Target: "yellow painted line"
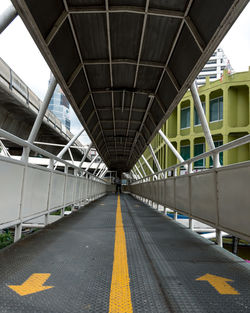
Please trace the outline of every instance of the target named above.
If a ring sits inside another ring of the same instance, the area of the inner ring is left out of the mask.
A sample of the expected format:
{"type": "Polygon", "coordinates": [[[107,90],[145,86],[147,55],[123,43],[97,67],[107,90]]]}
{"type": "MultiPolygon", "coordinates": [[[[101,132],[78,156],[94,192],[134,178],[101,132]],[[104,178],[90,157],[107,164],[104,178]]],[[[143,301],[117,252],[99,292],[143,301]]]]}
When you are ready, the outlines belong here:
{"type": "Polygon", "coordinates": [[[45,290],[53,288],[55,286],[43,286],[43,285],[48,279],[51,275],[50,273],[34,273],[21,285],[8,285],[8,287],[15,291],[17,293],[21,296],[25,296],[26,295],[36,293],[45,290]]]}
{"type": "Polygon", "coordinates": [[[230,285],[226,282],[232,282],[233,280],[226,278],[214,275],[208,273],[208,274],[202,276],[196,279],[196,280],[201,281],[206,281],[216,289],[218,293],[225,295],[237,295],[240,293],[236,290],[230,285]]]}
{"type": "Polygon", "coordinates": [[[118,195],[117,205],[116,220],[115,238],[114,255],[113,267],[111,287],[109,306],[109,313],[132,313],[133,309],[131,299],[131,295],[129,283],[130,282],[129,275],[127,259],[126,239],[123,225],[121,208],[120,203],[120,196],[118,195]]]}

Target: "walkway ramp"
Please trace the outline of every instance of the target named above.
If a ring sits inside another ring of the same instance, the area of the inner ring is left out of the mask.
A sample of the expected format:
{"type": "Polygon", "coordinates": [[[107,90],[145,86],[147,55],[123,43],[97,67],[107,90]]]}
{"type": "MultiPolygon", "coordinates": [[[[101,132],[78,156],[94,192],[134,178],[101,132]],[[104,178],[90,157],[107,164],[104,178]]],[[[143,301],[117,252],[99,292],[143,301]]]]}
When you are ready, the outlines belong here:
{"type": "Polygon", "coordinates": [[[35,313],[124,312],[176,312],[180,313],[224,312],[249,312],[250,308],[250,266],[242,260],[169,219],[128,195],[122,194],[120,198],[116,195],[109,195],[90,204],[75,213],[13,245],[0,251],[0,312],[11,313],[35,313]]]}

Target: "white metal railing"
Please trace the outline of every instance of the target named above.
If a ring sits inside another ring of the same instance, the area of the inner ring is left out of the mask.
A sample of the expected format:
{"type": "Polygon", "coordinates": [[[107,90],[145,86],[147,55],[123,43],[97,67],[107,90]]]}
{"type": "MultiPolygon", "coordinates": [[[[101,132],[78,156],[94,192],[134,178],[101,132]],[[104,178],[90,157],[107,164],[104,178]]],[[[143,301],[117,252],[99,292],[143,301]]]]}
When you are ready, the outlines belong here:
{"type": "Polygon", "coordinates": [[[49,214],[60,209],[62,217],[64,214],[64,207],[72,205],[79,205],[84,202],[89,202],[102,196],[106,193],[107,183],[102,179],[84,171],[62,159],[32,144],[1,129],[0,130],[0,136],[26,149],[29,149],[50,159],[50,166],[49,168],[31,164],[27,161],[17,160],[8,157],[0,156],[0,200],[0,229],[8,228],[15,225],[15,241],[20,239],[22,227],[26,223],[30,224],[39,217],[44,216],[44,225],[49,224],[49,214]],[[54,169],[53,165],[56,160],[65,165],[65,171],[61,172],[54,169]]]}
{"type": "Polygon", "coordinates": [[[250,134],[236,140],[190,159],[170,167],[162,171],[137,180],[129,186],[129,191],[141,199],[146,199],[163,206],[188,216],[192,219],[198,220],[215,228],[226,232],[246,240],[250,242],[250,229],[249,225],[250,217],[250,161],[219,167],[214,167],[198,172],[192,172],[193,162],[212,156],[214,159],[219,157],[219,153],[246,144],[250,144],[250,134]],[[188,171],[183,174],[180,170],[185,164],[188,165],[188,171]]]}

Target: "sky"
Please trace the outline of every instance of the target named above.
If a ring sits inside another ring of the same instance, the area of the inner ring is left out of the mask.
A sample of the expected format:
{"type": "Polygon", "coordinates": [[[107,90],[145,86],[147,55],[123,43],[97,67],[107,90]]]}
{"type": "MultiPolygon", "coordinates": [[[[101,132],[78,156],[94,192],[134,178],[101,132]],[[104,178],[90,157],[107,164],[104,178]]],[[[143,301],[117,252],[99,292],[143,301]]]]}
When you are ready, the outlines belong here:
{"type": "MultiPolygon", "coordinates": [[[[18,16],[0,36],[0,56],[16,73],[29,87],[34,92],[39,96],[42,101],[47,90],[50,71],[46,63],[25,27],[20,18],[18,16]]],[[[220,46],[230,61],[231,65],[236,72],[247,71],[250,64],[250,3],[249,3],[222,41],[220,46]]],[[[71,132],[75,134],[80,131],[81,125],[78,120],[72,109],[70,110],[71,126],[71,132]]],[[[0,0],[0,14],[11,4],[11,0],[0,0]]],[[[90,141],[86,133],[80,137],[81,142],[88,144],[90,141]]]]}

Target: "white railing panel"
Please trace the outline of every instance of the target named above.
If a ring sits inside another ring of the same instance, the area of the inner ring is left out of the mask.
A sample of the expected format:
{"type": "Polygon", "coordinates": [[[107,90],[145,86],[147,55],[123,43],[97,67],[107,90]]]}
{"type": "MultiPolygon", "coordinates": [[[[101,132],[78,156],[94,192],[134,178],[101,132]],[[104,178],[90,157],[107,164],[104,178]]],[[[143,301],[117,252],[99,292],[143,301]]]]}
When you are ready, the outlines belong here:
{"type": "Polygon", "coordinates": [[[217,219],[217,208],[216,181],[215,172],[209,172],[211,173],[204,172],[206,173],[200,173],[191,175],[191,201],[192,215],[193,215],[213,223],[216,223],[217,219]]]}
{"type": "Polygon", "coordinates": [[[218,187],[219,195],[218,193],[219,205],[219,221],[221,226],[234,230],[240,233],[243,233],[250,237],[250,167],[249,163],[244,166],[231,166],[218,171],[218,187]]]}
{"type": "Polygon", "coordinates": [[[159,181],[159,189],[158,187],[159,191],[159,203],[162,205],[164,205],[164,201],[165,189],[165,182],[166,181],[163,180],[159,181]]]}
{"type": "Polygon", "coordinates": [[[0,160],[0,165],[1,180],[0,187],[1,185],[0,192],[0,224],[6,223],[15,220],[19,218],[19,213],[21,198],[22,183],[23,179],[24,166],[19,164],[12,163],[12,162],[0,160]]]}
{"type": "Polygon", "coordinates": [[[187,176],[180,176],[175,178],[176,190],[175,188],[176,202],[176,208],[186,213],[189,213],[189,177],[187,176]]]}
{"type": "Polygon", "coordinates": [[[65,193],[65,205],[67,205],[73,202],[74,200],[74,183],[75,177],[71,176],[67,176],[66,188],[65,193]]]}
{"type": "Polygon", "coordinates": [[[79,201],[81,197],[81,184],[80,177],[76,177],[76,181],[75,192],[75,201],[79,201]]]}
{"type": "Polygon", "coordinates": [[[175,183],[174,178],[167,178],[169,179],[165,180],[165,187],[163,204],[171,208],[175,208],[174,187],[175,183]]]}
{"type": "Polygon", "coordinates": [[[65,174],[63,173],[59,173],[53,172],[51,184],[50,201],[50,208],[48,209],[52,209],[63,206],[64,185],[65,181],[65,174]]]}
{"type": "Polygon", "coordinates": [[[48,195],[49,189],[50,171],[47,169],[40,169],[31,167],[27,167],[25,180],[23,200],[22,207],[22,217],[27,217],[31,215],[45,211],[47,208],[48,195]]]}

